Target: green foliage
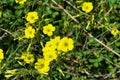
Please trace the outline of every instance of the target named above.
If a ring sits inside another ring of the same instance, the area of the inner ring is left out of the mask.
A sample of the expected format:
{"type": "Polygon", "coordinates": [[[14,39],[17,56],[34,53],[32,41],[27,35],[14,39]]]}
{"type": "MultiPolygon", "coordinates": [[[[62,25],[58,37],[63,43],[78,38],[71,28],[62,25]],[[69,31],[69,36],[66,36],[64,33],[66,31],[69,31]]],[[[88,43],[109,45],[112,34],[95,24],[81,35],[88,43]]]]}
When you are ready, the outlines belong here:
{"type": "Polygon", "coordinates": [[[112,6],[119,0],[108,0],[110,6],[112,6]]]}
{"type": "Polygon", "coordinates": [[[120,79],[120,56],[118,56],[120,52],[120,32],[115,36],[111,34],[112,29],[116,28],[120,31],[120,0],[28,0],[23,4],[16,3],[15,0],[0,0],[0,12],[3,12],[2,13],[0,17],[0,49],[2,49],[4,54],[4,59],[1,61],[0,59],[0,79],[3,80],[99,80],[120,79]],[[72,38],[74,41],[74,49],[68,52],[58,56],[57,60],[50,63],[50,69],[48,73],[40,73],[36,70],[34,65],[38,58],[43,58],[43,54],[42,50],[45,45],[50,39],[55,37],[56,36],[60,36],[61,38],[66,37],[72,38]],[[26,25],[25,24],[29,21],[26,21],[27,12],[28,13],[32,11],[34,11],[38,12],[39,19],[36,22],[30,25],[36,30],[35,32],[35,36],[33,39],[29,39],[23,38],[25,34],[26,25]],[[33,54],[35,58],[35,62],[32,64],[27,64],[20,58],[23,51],[29,51],[33,54]],[[51,25],[55,26],[55,31],[54,31],[52,36],[50,37],[43,33],[43,26],[45,26],[49,24],[53,24],[51,25]],[[85,13],[82,9],[82,4],[85,2],[92,2],[93,6],[93,10],[88,13],[85,13]],[[13,75],[12,71],[8,74],[5,73],[9,70],[16,70],[16,71],[13,75]],[[11,75],[12,73],[12,76],[8,78],[7,79],[6,75],[11,75]],[[117,53],[118,55],[115,54],[117,53]]]}

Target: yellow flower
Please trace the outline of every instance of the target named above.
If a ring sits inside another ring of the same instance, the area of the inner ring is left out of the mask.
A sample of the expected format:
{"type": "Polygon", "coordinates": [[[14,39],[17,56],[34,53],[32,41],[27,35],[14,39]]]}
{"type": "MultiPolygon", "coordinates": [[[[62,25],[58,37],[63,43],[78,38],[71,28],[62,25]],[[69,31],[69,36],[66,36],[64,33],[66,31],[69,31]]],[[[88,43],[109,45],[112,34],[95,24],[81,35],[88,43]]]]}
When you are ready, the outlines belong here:
{"type": "Polygon", "coordinates": [[[26,19],[29,23],[33,24],[31,23],[34,23],[39,19],[38,14],[38,13],[34,11],[32,12],[27,13],[26,19]]]}
{"type": "Polygon", "coordinates": [[[46,42],[45,47],[42,48],[42,51],[45,52],[52,50],[57,50],[60,40],[60,36],[55,37],[54,39],[50,39],[50,41],[46,42]]]}
{"type": "Polygon", "coordinates": [[[46,41],[45,47],[43,47],[42,51],[45,52],[52,50],[55,50],[56,48],[56,47],[53,41],[51,40],[47,42],[46,41]]]}
{"type": "Polygon", "coordinates": [[[21,56],[21,59],[25,59],[27,55],[27,52],[23,52],[21,56]]]}
{"type": "Polygon", "coordinates": [[[35,64],[35,69],[37,69],[39,73],[45,73],[49,71],[50,67],[49,66],[49,62],[43,59],[38,59],[38,60],[35,64]]]}
{"type": "Polygon", "coordinates": [[[55,49],[57,49],[60,41],[60,36],[57,36],[53,39],[50,40],[54,43],[55,49]]]}
{"type": "Polygon", "coordinates": [[[43,33],[49,35],[47,36],[52,36],[53,32],[54,30],[55,32],[55,28],[52,24],[48,24],[48,25],[43,27],[43,33]]]}
{"type": "Polygon", "coordinates": [[[20,4],[24,4],[24,2],[28,1],[26,0],[15,0],[15,2],[20,4]]]}
{"type": "Polygon", "coordinates": [[[84,2],[82,5],[82,10],[86,12],[87,13],[91,12],[93,8],[93,4],[90,2],[84,2]]]}
{"type": "Polygon", "coordinates": [[[34,62],[34,55],[29,52],[23,52],[21,56],[21,60],[22,58],[26,64],[27,62],[29,64],[34,62]]]}
{"type": "Polygon", "coordinates": [[[0,63],[2,59],[3,61],[4,58],[4,54],[2,49],[0,49],[0,63]]]}
{"type": "Polygon", "coordinates": [[[65,37],[61,39],[59,45],[58,46],[58,50],[60,50],[64,52],[66,52],[72,50],[74,47],[73,40],[70,38],[65,37]]]}
{"type": "Polygon", "coordinates": [[[25,38],[34,38],[35,34],[35,29],[34,29],[30,26],[28,27],[26,27],[25,32],[25,38]]]}
{"type": "Polygon", "coordinates": [[[111,34],[115,36],[117,36],[119,32],[120,31],[116,28],[114,28],[111,30],[111,34]]]}
{"type": "Polygon", "coordinates": [[[25,23],[26,28],[27,27],[31,26],[31,24],[29,23],[25,23]]]}
{"type": "Polygon", "coordinates": [[[54,60],[57,60],[57,55],[55,50],[51,50],[43,53],[44,59],[50,62],[54,60]]]}

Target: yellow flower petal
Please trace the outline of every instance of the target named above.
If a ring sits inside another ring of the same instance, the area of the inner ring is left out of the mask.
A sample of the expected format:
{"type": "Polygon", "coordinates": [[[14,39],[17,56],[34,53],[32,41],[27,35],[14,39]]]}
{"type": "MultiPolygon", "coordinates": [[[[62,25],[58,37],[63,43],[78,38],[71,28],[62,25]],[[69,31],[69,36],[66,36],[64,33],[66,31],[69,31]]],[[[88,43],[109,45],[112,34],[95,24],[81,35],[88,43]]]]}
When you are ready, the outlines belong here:
{"type": "Polygon", "coordinates": [[[2,49],[0,49],[0,62],[3,58],[4,60],[4,54],[2,49]]]}
{"type": "Polygon", "coordinates": [[[15,2],[20,4],[24,4],[27,0],[15,0],[15,2]]]}

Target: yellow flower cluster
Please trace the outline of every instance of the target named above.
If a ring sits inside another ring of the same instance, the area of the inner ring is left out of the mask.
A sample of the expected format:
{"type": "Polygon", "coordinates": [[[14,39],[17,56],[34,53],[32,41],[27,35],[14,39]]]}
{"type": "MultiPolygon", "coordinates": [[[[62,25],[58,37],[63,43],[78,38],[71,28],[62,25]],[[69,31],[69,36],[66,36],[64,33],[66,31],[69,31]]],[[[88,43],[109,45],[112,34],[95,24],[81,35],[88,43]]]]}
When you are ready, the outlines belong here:
{"type": "MultiPolygon", "coordinates": [[[[55,36],[57,37],[52,38],[48,41],[47,41],[45,45],[42,49],[43,54],[43,58],[38,58],[37,62],[34,63],[34,68],[40,73],[47,73],[50,69],[50,64],[53,60],[57,60],[59,54],[60,55],[62,54],[60,53],[65,53],[72,50],[74,47],[74,43],[72,39],[67,37],[60,38],[60,36],[55,36]]],[[[21,56],[21,60],[22,58],[24,62],[28,64],[31,64],[35,61],[34,56],[35,55],[31,54],[27,49],[27,51],[22,53],[21,56]]],[[[29,22],[24,25],[26,25],[25,34],[25,38],[33,38],[35,35],[35,29],[31,27],[33,26],[30,25],[33,25],[29,22]]],[[[47,24],[49,25],[43,26],[43,33],[48,35],[50,38],[53,34],[53,31],[55,31],[55,27],[51,24],[47,24]]]]}
{"type": "Polygon", "coordinates": [[[42,48],[44,58],[42,59],[38,59],[38,60],[35,64],[35,68],[37,69],[39,73],[45,73],[49,71],[50,67],[49,63],[50,65],[50,62],[54,61],[52,60],[57,60],[58,55],[63,52],[64,52],[64,53],[73,49],[74,45],[73,44],[73,40],[70,38],[65,37],[61,39],[60,40],[60,36],[55,37],[54,39],[50,39],[50,41],[46,42],[45,47],[43,47],[43,50],[42,48]]]}
{"type": "Polygon", "coordinates": [[[73,49],[74,48],[74,44],[72,39],[67,37],[62,37],[64,38],[60,39],[60,36],[59,36],[55,37],[56,38],[49,40],[51,41],[46,42],[45,47],[41,50],[44,52],[46,52],[52,50],[56,50],[60,51],[67,52],[73,49]]]}
{"type": "Polygon", "coordinates": [[[15,2],[20,4],[24,4],[27,0],[15,0],[15,2]]]}
{"type": "Polygon", "coordinates": [[[38,15],[38,13],[34,11],[33,12],[29,12],[26,17],[26,20],[29,22],[25,24],[26,26],[24,34],[25,32],[25,38],[34,38],[35,34],[35,30],[36,29],[32,28],[31,24],[35,23],[39,18],[38,15]]]}
{"type": "MultiPolygon", "coordinates": [[[[43,49],[43,54],[44,58],[42,59],[38,59],[38,60],[35,64],[35,68],[37,69],[39,73],[45,73],[49,71],[50,67],[50,65],[49,65],[51,61],[56,60],[57,60],[57,51],[54,49],[58,48],[56,46],[58,45],[53,44],[54,39],[52,39],[46,43],[44,48],[43,49]]],[[[57,38],[58,38],[58,37],[57,36],[57,38]]]]}
{"type": "Polygon", "coordinates": [[[52,36],[53,35],[53,31],[55,31],[55,27],[51,24],[49,24],[43,27],[43,33],[49,35],[47,36],[52,36]]]}
{"type": "Polygon", "coordinates": [[[82,10],[86,12],[87,13],[91,12],[93,8],[93,4],[90,2],[84,2],[82,5],[82,10]]]}
{"type": "Polygon", "coordinates": [[[24,38],[29,38],[27,39],[31,38],[31,39],[35,37],[35,30],[32,25],[34,24],[32,23],[34,23],[39,19],[38,14],[38,13],[34,11],[32,12],[28,12],[26,16],[25,17],[28,22],[26,24],[25,22],[26,29],[25,27],[24,33],[25,35],[24,36],[20,36],[14,39],[14,40],[19,39],[17,40],[22,40],[24,38]]]}
{"type": "MultiPolygon", "coordinates": [[[[58,55],[60,55],[60,53],[65,53],[73,49],[74,47],[74,43],[72,39],[67,37],[62,37],[64,38],[60,39],[60,36],[56,36],[55,38],[51,38],[48,42],[47,41],[45,45],[42,49],[43,54],[43,58],[37,60],[37,62],[35,64],[35,69],[37,69],[39,73],[44,73],[48,72],[50,68],[50,64],[53,60],[57,60],[58,55]]],[[[55,31],[55,27],[51,24],[47,24],[49,25],[43,27],[43,33],[49,35],[47,36],[52,36],[53,35],[53,31],[55,31]]]]}
{"type": "Polygon", "coordinates": [[[34,62],[34,55],[29,52],[23,52],[21,56],[21,59],[23,59],[25,63],[29,64],[34,62]]]}
{"type": "Polygon", "coordinates": [[[111,31],[111,33],[113,36],[117,36],[119,34],[119,30],[117,28],[113,28],[111,31]]]}
{"type": "Polygon", "coordinates": [[[4,54],[2,49],[0,49],[0,63],[4,58],[4,54]]]}

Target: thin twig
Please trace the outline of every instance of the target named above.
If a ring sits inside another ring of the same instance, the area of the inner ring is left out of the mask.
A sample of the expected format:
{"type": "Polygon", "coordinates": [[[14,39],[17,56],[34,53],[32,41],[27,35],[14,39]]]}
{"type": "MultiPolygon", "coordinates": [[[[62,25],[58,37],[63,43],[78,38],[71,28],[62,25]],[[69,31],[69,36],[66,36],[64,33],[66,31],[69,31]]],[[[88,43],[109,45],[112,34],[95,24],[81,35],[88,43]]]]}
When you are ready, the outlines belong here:
{"type": "Polygon", "coordinates": [[[103,19],[105,17],[112,11],[113,7],[111,7],[108,11],[98,22],[100,23],[103,19]]]}
{"type": "Polygon", "coordinates": [[[120,35],[118,38],[109,44],[110,45],[111,45],[120,40],[120,35]]]}
{"type": "Polygon", "coordinates": [[[13,34],[9,31],[5,29],[1,28],[0,29],[1,30],[5,32],[0,38],[0,40],[1,40],[9,34],[13,36],[13,34]]]}
{"type": "Polygon", "coordinates": [[[85,32],[96,41],[102,45],[107,49],[115,54],[120,57],[120,54],[115,51],[114,50],[110,48],[101,41],[99,40],[89,33],[84,29],[85,32]]]}
{"type": "Polygon", "coordinates": [[[11,32],[5,29],[1,28],[0,29],[1,30],[13,36],[11,32]]]}
{"type": "Polygon", "coordinates": [[[117,68],[120,68],[120,66],[116,64],[115,64],[107,58],[106,58],[102,56],[103,60],[104,59],[113,65],[117,68]]]}
{"type": "Polygon", "coordinates": [[[6,34],[8,33],[4,33],[0,38],[0,40],[1,40],[8,35],[6,34]]]}
{"type": "MultiPolygon", "coordinates": [[[[100,55],[99,57],[103,58],[104,59],[113,65],[117,68],[120,68],[120,65],[115,64],[110,60],[109,59],[104,57],[105,56],[100,55]]],[[[100,53],[104,48],[102,48],[99,52],[98,51],[95,53],[100,53]]],[[[85,49],[89,49],[89,50],[91,49],[87,48],[85,49]]],[[[93,53],[93,51],[90,52],[93,53]]],[[[94,53],[94,55],[95,55],[95,54],[94,53]]]]}
{"type": "Polygon", "coordinates": [[[71,20],[72,18],[75,22],[79,24],[79,21],[78,21],[66,10],[54,0],[52,0],[52,2],[65,12],[65,13],[71,17],[71,20]]]}
{"type": "MultiPolygon", "coordinates": [[[[80,65],[81,67],[82,64],[76,60],[71,59],[67,58],[65,59],[68,60],[80,65]]],[[[90,73],[86,70],[87,69],[82,68],[83,71],[81,72],[84,73],[90,76],[92,74],[90,73]]],[[[73,69],[69,68],[69,69],[74,70],[74,67],[73,69]]]]}

